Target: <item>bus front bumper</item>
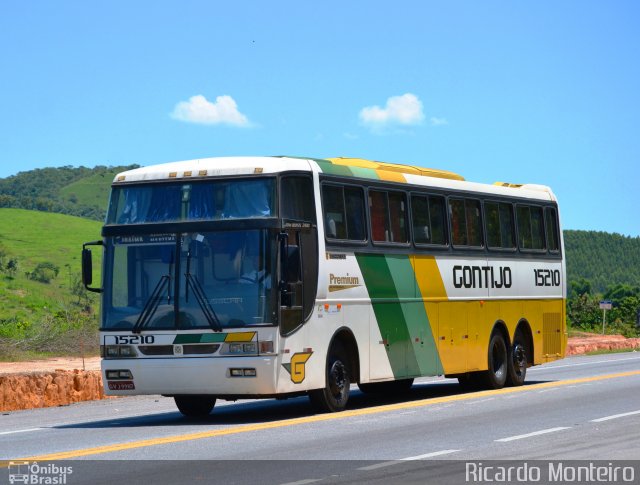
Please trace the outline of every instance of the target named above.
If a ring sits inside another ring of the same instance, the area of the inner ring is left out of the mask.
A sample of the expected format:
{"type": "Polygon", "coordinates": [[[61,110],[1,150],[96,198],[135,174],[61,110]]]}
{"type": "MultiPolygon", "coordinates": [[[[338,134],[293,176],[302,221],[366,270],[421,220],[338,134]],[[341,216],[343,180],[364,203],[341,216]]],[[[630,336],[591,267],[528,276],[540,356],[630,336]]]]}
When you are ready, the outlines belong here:
{"type": "Polygon", "coordinates": [[[250,357],[184,358],[145,358],[102,360],[102,375],[105,394],[111,396],[141,395],[145,394],[180,395],[188,394],[211,395],[276,395],[276,379],[277,373],[275,356],[254,356],[250,357]]]}

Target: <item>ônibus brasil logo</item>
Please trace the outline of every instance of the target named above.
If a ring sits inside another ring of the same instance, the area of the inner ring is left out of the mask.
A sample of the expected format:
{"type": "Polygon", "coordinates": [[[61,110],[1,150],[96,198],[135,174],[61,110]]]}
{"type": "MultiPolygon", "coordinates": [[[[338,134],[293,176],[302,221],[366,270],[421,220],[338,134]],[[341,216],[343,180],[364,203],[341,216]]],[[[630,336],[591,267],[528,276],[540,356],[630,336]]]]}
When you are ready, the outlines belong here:
{"type": "Polygon", "coordinates": [[[67,476],[73,473],[72,466],[61,466],[51,463],[41,465],[36,462],[31,463],[27,461],[9,461],[9,480],[10,484],[14,484],[18,483],[38,485],[62,485],[67,484],[67,476]]]}

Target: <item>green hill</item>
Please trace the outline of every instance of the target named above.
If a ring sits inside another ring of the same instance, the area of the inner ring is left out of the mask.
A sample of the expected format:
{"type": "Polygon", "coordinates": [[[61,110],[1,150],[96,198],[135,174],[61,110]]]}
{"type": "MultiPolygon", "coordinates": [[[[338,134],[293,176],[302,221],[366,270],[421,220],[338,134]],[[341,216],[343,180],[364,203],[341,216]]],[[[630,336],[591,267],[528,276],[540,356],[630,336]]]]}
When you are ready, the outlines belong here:
{"type": "Polygon", "coordinates": [[[634,287],[640,286],[640,237],[631,237],[595,231],[586,231],[564,230],[564,236],[567,267],[567,278],[569,282],[584,279],[590,283],[592,291],[596,293],[605,293],[608,287],[616,285],[628,285],[634,287]]]}
{"type": "Polygon", "coordinates": [[[122,171],[137,167],[136,165],[112,167],[98,166],[94,168],[76,167],[43,168],[19,173],[10,177],[0,179],[0,208],[16,208],[59,213],[84,217],[96,220],[103,220],[108,200],[109,189],[115,175],[122,171]]]}
{"type": "Polygon", "coordinates": [[[82,243],[100,238],[101,222],[59,214],[17,209],[0,209],[0,315],[0,357],[11,355],[14,348],[41,351],[73,353],[79,349],[59,348],[62,344],[53,337],[71,329],[85,326],[97,328],[97,298],[83,290],[80,281],[80,256],[82,243]]]}

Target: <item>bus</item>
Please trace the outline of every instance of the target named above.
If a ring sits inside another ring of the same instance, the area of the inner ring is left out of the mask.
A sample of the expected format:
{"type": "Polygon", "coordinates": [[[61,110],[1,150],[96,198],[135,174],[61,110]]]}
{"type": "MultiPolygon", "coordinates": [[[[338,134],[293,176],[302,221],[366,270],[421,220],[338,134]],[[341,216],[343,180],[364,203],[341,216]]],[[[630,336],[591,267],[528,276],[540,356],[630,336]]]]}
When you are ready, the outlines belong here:
{"type": "Polygon", "coordinates": [[[307,395],[318,411],[331,412],[345,410],[353,383],[366,393],[398,393],[409,389],[417,376],[442,376],[456,378],[465,389],[496,389],[523,385],[528,367],[563,358],[566,345],[566,273],[557,199],[547,186],[509,183],[484,184],[469,182],[456,173],[413,166],[350,158],[322,159],[278,156],[210,158],[149,166],[120,173],[114,178],[102,239],[83,244],[82,279],[88,290],[101,293],[100,338],[102,377],[107,396],[151,394],[173,397],[180,412],[187,417],[208,416],[217,401],[307,395]],[[102,246],[101,284],[93,286],[91,246],[102,246]]]}

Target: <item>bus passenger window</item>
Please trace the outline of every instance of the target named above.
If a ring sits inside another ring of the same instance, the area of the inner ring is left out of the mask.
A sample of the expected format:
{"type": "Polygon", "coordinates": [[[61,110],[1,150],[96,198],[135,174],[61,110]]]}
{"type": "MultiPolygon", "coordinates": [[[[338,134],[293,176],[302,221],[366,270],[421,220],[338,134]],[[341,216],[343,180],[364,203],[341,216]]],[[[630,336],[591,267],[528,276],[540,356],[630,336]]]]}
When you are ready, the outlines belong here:
{"type": "Polygon", "coordinates": [[[452,232],[452,241],[454,245],[465,246],[467,245],[466,218],[465,213],[464,200],[458,199],[450,199],[450,208],[452,232]]]}
{"type": "Polygon", "coordinates": [[[450,208],[453,244],[459,246],[483,247],[482,224],[480,210],[480,201],[473,199],[450,199],[450,208]]]}
{"type": "Polygon", "coordinates": [[[431,231],[429,225],[429,210],[427,197],[413,195],[411,199],[412,205],[412,215],[414,238],[416,244],[427,244],[431,243],[431,231]]]}
{"type": "Polygon", "coordinates": [[[467,229],[468,245],[471,246],[482,247],[482,226],[481,219],[480,202],[477,200],[465,199],[467,229]]]}
{"type": "Polygon", "coordinates": [[[382,242],[388,242],[390,239],[387,207],[386,192],[374,191],[369,191],[369,201],[371,220],[371,229],[373,241],[382,242]]]}
{"type": "Polygon", "coordinates": [[[362,241],[366,240],[365,213],[364,197],[362,188],[349,187],[345,187],[344,194],[346,210],[347,230],[348,234],[347,239],[352,240],[362,241]]]}
{"type": "Polygon", "coordinates": [[[542,212],[542,208],[534,206],[527,206],[517,205],[517,212],[518,241],[520,249],[529,250],[545,250],[544,235],[544,228],[542,212]]]}
{"type": "Polygon", "coordinates": [[[407,216],[405,196],[401,193],[390,192],[388,194],[391,231],[391,241],[398,243],[406,243],[409,241],[407,227],[407,216]]]}
{"type": "Polygon", "coordinates": [[[556,252],[559,250],[559,246],[558,229],[556,213],[555,209],[551,208],[545,208],[545,221],[547,246],[549,251],[556,252]]]}
{"type": "Polygon", "coordinates": [[[364,200],[364,193],[362,189],[357,187],[342,187],[324,184],[322,189],[323,197],[326,236],[330,239],[343,239],[357,241],[366,241],[366,234],[364,200]]]}
{"type": "Polygon", "coordinates": [[[444,197],[438,196],[429,196],[429,211],[430,217],[431,239],[431,244],[446,245],[447,243],[445,203],[444,197]]]}
{"type": "Polygon", "coordinates": [[[511,203],[484,202],[487,232],[487,243],[490,248],[511,249],[515,248],[515,243],[513,233],[513,216],[511,203]]]}
{"type": "Polygon", "coordinates": [[[328,185],[324,185],[322,189],[323,201],[324,207],[325,229],[327,238],[334,239],[346,239],[346,223],[344,213],[344,207],[343,192],[341,187],[328,185]]]}
{"type": "Polygon", "coordinates": [[[446,239],[445,222],[446,224],[444,198],[439,196],[425,196],[413,195],[411,199],[412,205],[412,215],[414,238],[415,244],[429,244],[446,245],[446,239]]]}

